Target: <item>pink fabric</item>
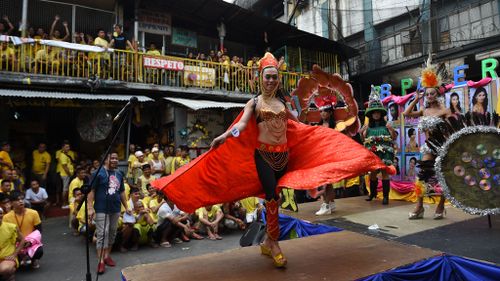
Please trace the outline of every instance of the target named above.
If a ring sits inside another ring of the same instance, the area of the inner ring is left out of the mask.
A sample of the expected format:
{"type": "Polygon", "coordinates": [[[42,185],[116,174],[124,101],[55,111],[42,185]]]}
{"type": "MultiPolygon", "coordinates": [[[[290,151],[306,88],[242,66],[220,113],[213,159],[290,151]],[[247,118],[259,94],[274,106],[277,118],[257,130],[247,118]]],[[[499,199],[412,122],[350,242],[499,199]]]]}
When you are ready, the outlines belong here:
{"type": "Polygon", "coordinates": [[[412,92],[412,93],[402,96],[391,95],[383,99],[382,102],[385,106],[386,105],[392,101],[397,104],[399,105],[403,105],[411,99],[416,93],[417,92],[412,92]]]}
{"type": "Polygon", "coordinates": [[[486,78],[484,78],[479,81],[475,82],[471,80],[467,81],[467,85],[470,87],[475,88],[482,87],[488,84],[492,81],[492,78],[488,77],[486,78]]]}
{"type": "Polygon", "coordinates": [[[25,248],[20,252],[23,254],[28,254],[29,257],[32,258],[37,249],[43,246],[42,242],[41,232],[40,234],[39,230],[36,230],[31,233],[25,237],[25,241],[30,242],[32,246],[25,248]]]}
{"type": "MultiPolygon", "coordinates": [[[[390,183],[390,185],[391,189],[403,194],[413,192],[413,191],[415,187],[415,182],[403,182],[391,180],[390,183]]],[[[378,191],[382,191],[382,182],[383,181],[379,180],[378,187],[378,191]]]]}

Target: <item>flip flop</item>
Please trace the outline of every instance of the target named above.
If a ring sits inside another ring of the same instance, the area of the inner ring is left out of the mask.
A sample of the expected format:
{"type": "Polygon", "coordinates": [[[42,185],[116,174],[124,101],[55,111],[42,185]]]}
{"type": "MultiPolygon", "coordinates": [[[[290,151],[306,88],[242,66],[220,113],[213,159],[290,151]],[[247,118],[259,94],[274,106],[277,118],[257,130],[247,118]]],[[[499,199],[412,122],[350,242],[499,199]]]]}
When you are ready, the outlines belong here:
{"type": "Polygon", "coordinates": [[[163,242],[159,245],[162,247],[166,248],[170,248],[171,246],[171,244],[167,241],[165,242],[163,242]]]}

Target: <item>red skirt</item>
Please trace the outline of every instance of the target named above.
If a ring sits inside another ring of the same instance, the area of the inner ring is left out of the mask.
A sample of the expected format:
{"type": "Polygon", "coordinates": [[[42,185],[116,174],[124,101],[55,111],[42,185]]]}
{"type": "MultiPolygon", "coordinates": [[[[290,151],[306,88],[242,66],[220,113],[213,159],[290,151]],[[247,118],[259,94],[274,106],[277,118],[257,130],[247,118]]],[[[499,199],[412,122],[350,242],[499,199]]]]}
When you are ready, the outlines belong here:
{"type": "MultiPolygon", "coordinates": [[[[151,182],[152,186],[160,190],[182,210],[186,212],[193,212],[199,207],[238,200],[252,196],[264,197],[263,190],[257,174],[254,158],[254,151],[258,144],[258,127],[253,116],[238,138],[230,137],[220,146],[205,153],[179,169],[174,174],[151,182]]],[[[377,156],[350,138],[332,129],[320,126],[310,126],[289,120],[287,126],[287,134],[289,157],[286,174],[279,180],[278,187],[283,187],[306,190],[315,188],[322,185],[354,177],[373,170],[385,169],[392,172],[377,156]]],[[[240,113],[234,124],[242,117],[240,113]]]]}

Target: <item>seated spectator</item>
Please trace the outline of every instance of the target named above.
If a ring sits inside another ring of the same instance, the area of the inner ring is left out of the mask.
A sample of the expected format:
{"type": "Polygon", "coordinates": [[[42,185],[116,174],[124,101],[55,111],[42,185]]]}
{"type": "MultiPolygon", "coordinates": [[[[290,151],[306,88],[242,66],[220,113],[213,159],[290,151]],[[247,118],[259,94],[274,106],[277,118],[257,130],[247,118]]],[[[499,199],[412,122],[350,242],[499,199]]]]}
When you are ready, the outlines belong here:
{"type": "Polygon", "coordinates": [[[262,204],[260,204],[259,199],[256,197],[250,197],[240,200],[241,206],[245,209],[246,219],[246,223],[249,224],[255,221],[261,220],[260,219],[260,214],[263,208],[262,204]]]}
{"type": "MultiPolygon", "coordinates": [[[[158,220],[155,233],[154,234],[155,240],[163,247],[171,247],[171,242],[189,241],[189,237],[200,240],[204,238],[193,231],[190,225],[189,215],[179,210],[173,202],[167,198],[165,198],[165,203],[161,205],[158,211],[158,220]]],[[[164,198],[164,194],[158,194],[158,197],[164,198]]]]}
{"type": "Polygon", "coordinates": [[[246,212],[239,202],[231,202],[229,203],[223,203],[222,209],[224,214],[223,225],[229,229],[235,230],[236,229],[244,230],[246,228],[246,224],[244,220],[246,219],[246,212]]]}
{"type": "Polygon", "coordinates": [[[48,73],[59,68],[60,63],[59,58],[59,54],[54,48],[50,46],[46,46],[37,51],[35,55],[34,64],[35,72],[48,73]]]}
{"type": "Polygon", "coordinates": [[[13,25],[10,21],[8,16],[6,15],[5,14],[2,18],[2,21],[0,21],[0,35],[11,35],[12,31],[14,30],[14,26],[13,25]],[[6,24],[8,27],[8,29],[6,29],[6,24]]]}
{"type": "Polygon", "coordinates": [[[224,215],[221,209],[218,205],[211,205],[213,206],[208,206],[200,208],[195,212],[197,216],[199,221],[199,229],[201,233],[206,232],[210,240],[220,240],[223,238],[218,234],[219,230],[219,225],[224,217],[224,215]]]}
{"type": "Polygon", "coordinates": [[[33,179],[30,184],[31,188],[26,191],[26,195],[25,199],[30,202],[31,206],[31,208],[37,211],[40,217],[44,218],[44,211],[48,204],[48,195],[45,189],[46,188],[41,187],[37,179],[33,179]]]}
{"type": "Polygon", "coordinates": [[[21,191],[19,192],[23,192],[25,191],[24,184],[24,178],[22,175],[22,174],[19,169],[14,169],[11,171],[12,175],[12,182],[14,190],[21,191]]]}
{"type": "Polygon", "coordinates": [[[1,207],[0,210],[0,276],[1,280],[15,280],[15,272],[17,268],[18,264],[17,256],[21,251],[25,245],[25,242],[23,236],[15,224],[3,221],[3,219],[5,212],[1,207]]]}
{"type": "MultiPolygon", "coordinates": [[[[78,208],[79,205],[82,204],[83,198],[83,194],[81,188],[74,188],[72,191],[72,195],[73,199],[71,203],[70,204],[70,212],[69,216],[70,216],[71,227],[73,231],[73,236],[77,236],[81,233],[79,232],[80,228],[80,222],[78,216],[79,211],[78,208]]],[[[83,219],[83,224],[85,223],[83,219]]],[[[84,208],[84,206],[81,207],[84,208]]]]}
{"type": "Polygon", "coordinates": [[[153,247],[158,247],[153,242],[152,238],[153,234],[153,228],[154,222],[150,214],[149,210],[145,209],[143,203],[139,200],[134,203],[134,212],[133,217],[135,218],[131,221],[124,215],[123,223],[122,236],[122,240],[121,251],[125,252],[129,249],[133,251],[138,250],[139,245],[149,244],[153,247]]]}
{"type": "Polygon", "coordinates": [[[23,249],[21,255],[23,261],[31,260],[31,266],[34,268],[40,268],[39,260],[43,255],[43,250],[41,242],[41,234],[42,226],[40,218],[37,212],[24,206],[24,198],[23,194],[17,191],[13,191],[10,197],[12,205],[12,209],[9,213],[5,214],[3,220],[17,225],[25,239],[30,242],[23,249]]]}
{"type": "Polygon", "coordinates": [[[4,193],[5,194],[10,195],[10,193],[14,190],[13,187],[12,182],[10,180],[6,179],[7,180],[2,180],[0,186],[0,193],[4,193]]]}
{"type": "Polygon", "coordinates": [[[64,21],[63,24],[65,31],[65,36],[63,37],[61,37],[61,33],[60,31],[55,29],[56,26],[60,19],[59,15],[54,16],[54,20],[51,26],[50,32],[50,36],[49,36],[51,40],[63,41],[67,41],[69,38],[70,34],[67,21],[64,21]]]}
{"type": "Polygon", "coordinates": [[[159,220],[157,215],[158,211],[161,206],[162,205],[166,203],[161,195],[163,193],[158,193],[156,189],[148,184],[148,188],[149,196],[146,198],[150,198],[148,200],[144,199],[143,198],[143,202],[147,208],[151,211],[151,214],[155,223],[159,220]]]}
{"type": "Polygon", "coordinates": [[[6,213],[10,212],[12,208],[11,209],[11,204],[10,199],[8,194],[4,193],[0,193],[0,206],[4,211],[4,213],[6,213]]]}
{"type": "Polygon", "coordinates": [[[138,179],[143,173],[142,168],[143,166],[148,164],[148,162],[145,157],[144,153],[139,150],[134,153],[136,159],[132,164],[132,177],[133,179],[131,185],[135,187],[138,187],[137,183],[138,179]]]}
{"type": "Polygon", "coordinates": [[[188,146],[186,145],[182,145],[177,149],[178,155],[172,160],[171,169],[171,174],[173,174],[176,170],[185,165],[189,163],[191,159],[190,159],[188,150],[189,150],[188,146]]]}

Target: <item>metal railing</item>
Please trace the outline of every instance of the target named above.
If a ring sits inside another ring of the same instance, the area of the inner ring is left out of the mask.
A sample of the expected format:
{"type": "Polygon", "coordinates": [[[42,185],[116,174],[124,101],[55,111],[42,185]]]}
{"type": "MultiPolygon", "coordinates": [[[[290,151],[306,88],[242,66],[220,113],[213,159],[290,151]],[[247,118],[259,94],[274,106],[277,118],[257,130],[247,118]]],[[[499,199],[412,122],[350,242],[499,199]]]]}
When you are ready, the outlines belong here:
{"type": "MultiPolygon", "coordinates": [[[[259,87],[258,69],[237,64],[227,61],[223,63],[190,59],[178,57],[151,55],[147,53],[116,50],[112,52],[88,52],[44,45],[38,43],[32,44],[13,45],[2,42],[0,50],[0,71],[19,72],[65,77],[88,78],[95,77],[133,83],[140,83],[180,87],[189,87],[250,93],[257,92],[259,87]]],[[[296,87],[300,78],[308,75],[299,73],[284,71],[280,73],[281,83],[284,90],[290,92],[296,87]]]]}

